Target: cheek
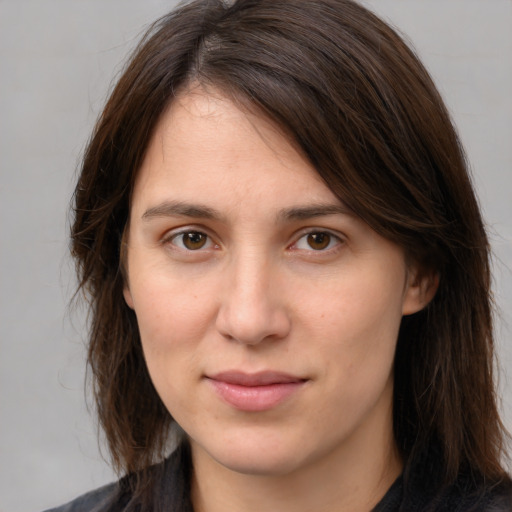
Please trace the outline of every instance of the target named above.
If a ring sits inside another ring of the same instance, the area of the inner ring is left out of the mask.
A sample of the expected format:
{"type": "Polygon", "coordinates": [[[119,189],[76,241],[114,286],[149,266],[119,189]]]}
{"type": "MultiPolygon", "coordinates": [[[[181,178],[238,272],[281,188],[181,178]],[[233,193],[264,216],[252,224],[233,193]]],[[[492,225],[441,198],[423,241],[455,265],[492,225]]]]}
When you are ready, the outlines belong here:
{"type": "Polygon", "coordinates": [[[382,273],[378,275],[354,275],[341,280],[337,283],[332,280],[326,292],[320,296],[310,293],[309,299],[303,301],[301,308],[305,328],[308,332],[307,338],[316,338],[315,353],[320,354],[326,363],[326,373],[332,375],[353,387],[362,387],[371,386],[373,380],[386,380],[392,368],[399,328],[402,316],[402,279],[390,277],[382,273]]]}
{"type": "Polygon", "coordinates": [[[145,361],[154,386],[166,407],[176,420],[182,417],[184,410],[194,414],[192,407],[194,402],[188,390],[194,389],[198,379],[197,368],[201,366],[201,355],[204,351],[204,341],[211,326],[211,320],[213,313],[212,300],[207,293],[201,294],[192,289],[185,293],[183,289],[187,289],[187,283],[162,278],[153,280],[149,278],[137,281],[132,284],[132,291],[145,361]]]}
{"type": "Polygon", "coordinates": [[[330,310],[335,319],[328,324],[322,334],[323,340],[330,340],[321,348],[325,365],[323,371],[327,388],[326,397],[332,397],[325,404],[325,410],[330,410],[331,420],[342,432],[360,423],[377,409],[386,415],[392,399],[392,381],[394,357],[400,321],[400,301],[392,303],[393,297],[385,296],[373,297],[360,301],[339,302],[343,312],[330,310]]]}
{"type": "Polygon", "coordinates": [[[382,335],[390,330],[396,332],[402,316],[403,286],[403,276],[399,276],[395,273],[388,276],[383,272],[376,273],[366,272],[353,271],[347,275],[335,274],[324,282],[323,287],[311,286],[304,290],[296,290],[294,295],[302,297],[299,302],[301,311],[300,317],[307,319],[320,330],[339,331],[339,335],[348,342],[352,338],[360,342],[362,337],[369,344],[379,341],[373,336],[365,336],[365,332],[369,334],[382,329],[382,335]]]}
{"type": "Polygon", "coordinates": [[[131,290],[144,353],[149,367],[156,365],[160,366],[182,364],[184,359],[190,359],[205,334],[211,327],[215,309],[214,299],[203,282],[200,286],[192,280],[176,278],[160,274],[154,275],[148,275],[140,274],[137,279],[132,283],[131,290]]]}

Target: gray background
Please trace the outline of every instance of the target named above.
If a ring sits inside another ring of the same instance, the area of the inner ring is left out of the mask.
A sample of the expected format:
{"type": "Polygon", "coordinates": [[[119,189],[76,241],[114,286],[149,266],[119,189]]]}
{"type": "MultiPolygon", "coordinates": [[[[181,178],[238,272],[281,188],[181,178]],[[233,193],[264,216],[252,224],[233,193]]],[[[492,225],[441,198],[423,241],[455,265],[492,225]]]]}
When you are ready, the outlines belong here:
{"type": "MultiPolygon", "coordinates": [[[[168,10],[175,2],[158,0],[0,0],[0,294],[0,512],[29,512],[56,505],[114,477],[99,455],[95,424],[85,407],[84,380],[83,313],[78,311],[70,317],[67,305],[73,291],[72,265],[67,255],[68,205],[80,154],[120,63],[148,23],[168,10]]],[[[512,0],[374,0],[366,2],[408,36],[432,73],[452,113],[466,147],[496,255],[494,292],[501,311],[498,333],[504,417],[508,427],[512,428],[512,270],[512,0]]]]}

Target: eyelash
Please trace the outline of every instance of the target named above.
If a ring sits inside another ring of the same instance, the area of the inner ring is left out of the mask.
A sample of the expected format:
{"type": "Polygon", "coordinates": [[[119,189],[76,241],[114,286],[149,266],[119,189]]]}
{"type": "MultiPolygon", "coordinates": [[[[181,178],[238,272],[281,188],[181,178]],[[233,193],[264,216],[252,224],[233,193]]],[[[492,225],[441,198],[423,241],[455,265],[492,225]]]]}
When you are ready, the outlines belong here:
{"type": "Polygon", "coordinates": [[[298,250],[310,251],[314,253],[329,253],[339,248],[339,246],[343,244],[343,241],[341,237],[327,230],[314,229],[303,233],[291,246],[291,249],[298,250]],[[324,246],[316,249],[310,246],[310,242],[314,241],[322,245],[323,241],[322,237],[326,237],[328,237],[327,244],[324,246]],[[300,247],[302,241],[309,246],[307,247],[300,247]],[[311,240],[310,237],[319,237],[319,240],[311,240]]]}
{"type": "Polygon", "coordinates": [[[179,249],[183,251],[190,252],[198,252],[202,249],[205,250],[219,247],[214,243],[211,237],[207,234],[202,231],[198,230],[191,229],[187,229],[177,232],[171,233],[163,238],[162,241],[165,244],[169,243],[173,245],[179,249]],[[190,236],[190,242],[195,243],[192,239],[191,235],[194,236],[204,237],[204,244],[199,246],[195,250],[190,248],[185,245],[184,236],[190,236]],[[181,243],[176,243],[176,240],[181,239],[181,243]]]}
{"type": "MultiPolygon", "coordinates": [[[[303,233],[289,248],[293,250],[308,251],[315,253],[330,252],[337,249],[343,242],[340,236],[326,230],[311,230],[303,233]],[[317,248],[311,247],[311,242],[319,243],[321,247],[317,248]],[[301,247],[302,243],[306,244],[310,247],[301,247]],[[313,238],[318,236],[318,241],[313,238]],[[323,243],[327,242],[323,247],[323,243]],[[323,238],[327,237],[326,241],[323,238]]],[[[208,234],[202,231],[193,229],[188,229],[171,233],[162,239],[163,244],[169,243],[180,250],[187,252],[201,252],[201,250],[207,250],[214,249],[219,247],[208,234]],[[185,238],[188,234],[190,242],[200,244],[195,249],[186,246],[185,238]],[[203,237],[204,242],[201,246],[201,240],[197,240],[197,237],[203,237]],[[175,242],[181,239],[181,242],[175,242]],[[192,239],[196,236],[196,240],[192,239]]]]}

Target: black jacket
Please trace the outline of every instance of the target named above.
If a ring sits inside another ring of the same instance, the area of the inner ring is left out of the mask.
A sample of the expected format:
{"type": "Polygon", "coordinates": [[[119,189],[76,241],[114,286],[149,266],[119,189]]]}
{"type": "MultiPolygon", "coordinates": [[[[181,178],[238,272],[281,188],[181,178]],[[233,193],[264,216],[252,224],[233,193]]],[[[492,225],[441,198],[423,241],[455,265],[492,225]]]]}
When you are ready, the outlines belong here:
{"type": "MultiPolygon", "coordinates": [[[[443,488],[437,485],[435,474],[427,460],[422,463],[407,467],[403,475],[398,478],[372,512],[512,512],[512,485],[508,482],[490,486],[478,485],[474,478],[461,474],[453,485],[443,488]]],[[[193,512],[189,492],[190,455],[187,447],[182,445],[165,462],[154,467],[156,484],[153,492],[151,512],[193,512]]],[[[126,477],[117,483],[108,485],[86,494],[63,506],[46,512],[143,512],[137,500],[132,498],[130,491],[130,478],[126,477]]]]}

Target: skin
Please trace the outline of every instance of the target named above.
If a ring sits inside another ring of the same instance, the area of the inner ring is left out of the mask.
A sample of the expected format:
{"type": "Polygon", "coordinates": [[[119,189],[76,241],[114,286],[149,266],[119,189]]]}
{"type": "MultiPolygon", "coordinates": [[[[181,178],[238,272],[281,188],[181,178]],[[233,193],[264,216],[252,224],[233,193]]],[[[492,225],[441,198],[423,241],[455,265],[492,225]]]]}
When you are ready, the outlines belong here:
{"type": "Polygon", "coordinates": [[[325,185],[310,164],[269,120],[243,111],[221,93],[195,86],[180,95],[164,113],[155,131],[135,184],[128,231],[126,301],[136,313],[149,372],[162,401],[190,438],[194,468],[192,496],[196,511],[367,511],[376,504],[402,470],[392,434],[392,375],[394,354],[401,317],[423,308],[434,293],[426,278],[420,278],[414,266],[406,264],[403,251],[349,212],[325,185]],[[301,379],[297,389],[276,405],[261,411],[242,410],[225,401],[212,384],[211,376],[231,369],[250,374],[273,370],[301,379]]]}

